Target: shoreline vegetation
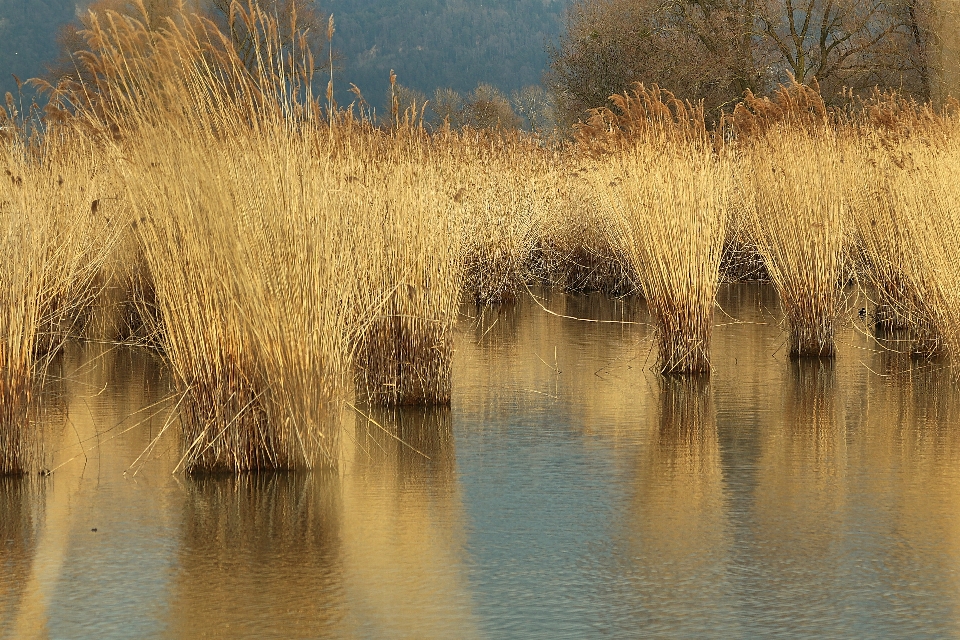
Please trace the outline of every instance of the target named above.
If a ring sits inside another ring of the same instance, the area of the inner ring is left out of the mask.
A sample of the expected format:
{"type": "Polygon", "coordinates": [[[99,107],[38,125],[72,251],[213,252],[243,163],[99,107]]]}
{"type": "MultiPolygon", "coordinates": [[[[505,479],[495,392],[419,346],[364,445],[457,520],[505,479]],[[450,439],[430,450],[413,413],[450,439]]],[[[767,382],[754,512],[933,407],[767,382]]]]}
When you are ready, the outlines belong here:
{"type": "Polygon", "coordinates": [[[423,127],[423,105],[394,106],[390,125],[376,125],[364,116],[362,97],[347,109],[334,105],[332,72],[324,99],[314,90],[316,62],[302,37],[280,41],[276,20],[250,4],[238,12],[256,47],[254,64],[245,64],[215,24],[190,14],[174,15],[159,28],[110,12],[92,17],[79,80],[51,87],[39,130],[9,97],[0,112],[0,220],[3,224],[0,275],[0,476],[43,470],[37,397],[62,343],[73,336],[132,341],[156,349],[173,375],[183,458],[178,468],[188,473],[234,473],[336,465],[339,409],[450,404],[454,328],[461,303],[508,304],[533,284],[643,296],[658,326],[658,368],[666,376],[708,374],[716,292],[723,280],[769,279],[780,298],[792,357],[833,358],[835,326],[852,318],[850,284],[867,292],[877,335],[901,332],[918,358],[944,357],[960,372],[960,120],[956,101],[939,111],[889,93],[860,101],[859,109],[828,109],[815,84],[785,86],[766,99],[749,94],[720,124],[708,129],[702,107],[642,85],[589,114],[568,139],[503,131],[423,127]]]}

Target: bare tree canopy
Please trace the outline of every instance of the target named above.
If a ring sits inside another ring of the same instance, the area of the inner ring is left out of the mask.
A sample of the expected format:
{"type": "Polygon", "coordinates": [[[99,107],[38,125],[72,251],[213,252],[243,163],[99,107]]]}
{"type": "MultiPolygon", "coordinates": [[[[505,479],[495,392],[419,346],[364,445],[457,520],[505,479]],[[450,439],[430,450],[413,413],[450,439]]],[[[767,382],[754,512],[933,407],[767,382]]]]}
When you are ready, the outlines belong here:
{"type": "Polygon", "coordinates": [[[933,53],[940,50],[936,11],[931,0],[577,0],[567,15],[566,33],[551,51],[551,70],[547,76],[563,119],[569,122],[581,119],[587,109],[607,105],[610,95],[622,93],[635,83],[656,84],[681,97],[704,101],[708,118],[715,118],[748,90],[761,95],[793,77],[801,83],[817,78],[827,100],[838,100],[846,90],[896,89],[925,101],[931,98],[935,74],[933,53]]]}

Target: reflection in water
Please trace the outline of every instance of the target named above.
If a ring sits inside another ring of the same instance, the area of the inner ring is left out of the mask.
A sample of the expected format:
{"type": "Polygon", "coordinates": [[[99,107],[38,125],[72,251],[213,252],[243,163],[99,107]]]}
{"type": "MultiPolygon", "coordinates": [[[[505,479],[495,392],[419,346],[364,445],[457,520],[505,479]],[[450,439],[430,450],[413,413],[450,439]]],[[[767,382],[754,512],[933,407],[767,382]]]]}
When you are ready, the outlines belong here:
{"type": "Polygon", "coordinates": [[[870,563],[862,579],[876,582],[884,592],[883,607],[901,633],[923,634],[925,621],[938,620],[944,633],[957,637],[960,632],[960,526],[960,423],[953,379],[949,370],[925,363],[900,374],[883,388],[885,401],[868,407],[866,420],[875,432],[854,452],[856,465],[866,481],[862,500],[869,506],[861,527],[876,540],[876,548],[860,551],[883,557],[883,561],[870,563]]]}
{"type": "Polygon", "coordinates": [[[750,598],[763,604],[762,625],[778,618],[802,633],[819,633],[824,620],[843,619],[843,545],[846,526],[846,438],[839,410],[833,359],[799,359],[789,361],[790,372],[783,407],[775,422],[763,426],[754,508],[754,538],[745,551],[758,570],[744,586],[750,598]],[[804,602],[804,607],[797,607],[798,599],[804,602]]]}
{"type": "Polygon", "coordinates": [[[173,637],[276,637],[281,628],[285,637],[318,637],[332,634],[342,625],[343,605],[340,530],[341,509],[338,478],[333,474],[306,474],[284,473],[184,479],[187,498],[183,506],[182,537],[169,620],[173,637]]]}
{"type": "Polygon", "coordinates": [[[542,295],[550,315],[529,299],[462,323],[457,345],[452,408],[372,410],[347,415],[339,472],[195,479],[170,474],[179,458],[177,437],[162,440],[131,470],[166,420],[168,384],[148,353],[105,346],[68,347],[62,360],[62,382],[46,405],[70,420],[46,431],[47,465],[58,469],[51,479],[0,479],[0,637],[563,637],[782,637],[960,637],[960,397],[947,369],[882,350],[862,328],[840,327],[836,362],[787,360],[776,299],[768,285],[734,285],[722,289],[710,379],[661,379],[644,365],[651,331],[643,325],[578,321],[560,316],[643,320],[642,304],[590,296],[542,295]]]}
{"type": "Polygon", "coordinates": [[[23,627],[17,625],[17,612],[23,608],[24,593],[30,576],[32,562],[36,553],[44,503],[44,495],[42,484],[32,478],[20,477],[0,477],[0,637],[14,637],[14,629],[19,633],[24,631],[23,627]]]}
{"type": "Polygon", "coordinates": [[[464,569],[463,508],[456,474],[451,411],[448,407],[403,408],[375,410],[357,416],[353,439],[348,436],[347,467],[343,483],[343,522],[342,533],[346,586],[351,603],[351,626],[360,637],[470,638],[477,635],[464,569]]]}
{"type": "MultiPolygon", "coordinates": [[[[730,541],[726,519],[724,487],[714,405],[708,377],[671,378],[661,379],[659,416],[647,447],[641,457],[635,481],[632,524],[634,587],[639,590],[645,617],[643,630],[646,634],[669,637],[691,634],[703,629],[710,619],[729,605],[729,592],[724,575],[730,541]]],[[[718,619],[713,630],[717,633],[733,631],[718,619]]]]}

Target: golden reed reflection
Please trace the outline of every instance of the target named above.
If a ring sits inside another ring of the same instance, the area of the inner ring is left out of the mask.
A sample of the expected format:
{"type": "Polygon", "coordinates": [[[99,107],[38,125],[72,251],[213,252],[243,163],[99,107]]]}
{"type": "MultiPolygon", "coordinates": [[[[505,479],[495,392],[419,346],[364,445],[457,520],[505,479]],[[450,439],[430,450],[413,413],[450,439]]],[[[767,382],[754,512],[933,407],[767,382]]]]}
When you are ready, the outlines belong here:
{"type": "MultiPolygon", "coordinates": [[[[564,423],[584,433],[619,436],[615,446],[632,445],[642,437],[643,416],[657,405],[656,377],[649,372],[653,334],[643,301],[633,297],[614,299],[600,294],[576,295],[537,288],[523,295],[522,303],[483,310],[470,322],[470,331],[463,332],[458,339],[454,381],[461,412],[470,421],[482,421],[491,427],[526,409],[553,406],[571,417],[564,423]]],[[[462,314],[475,313],[471,307],[463,307],[462,314]]],[[[585,446],[593,446],[595,441],[587,438],[585,446]]]]}
{"type": "Polygon", "coordinates": [[[960,634],[960,578],[955,569],[960,561],[960,406],[951,371],[940,363],[915,363],[911,369],[900,369],[897,378],[878,384],[878,398],[868,406],[864,420],[869,427],[867,435],[858,442],[854,460],[859,475],[865,479],[864,494],[884,496],[882,504],[874,505],[882,538],[886,542],[884,561],[875,578],[886,592],[896,594],[898,605],[918,616],[933,616],[947,623],[954,636],[960,634]],[[931,609],[931,601],[941,610],[931,609]]]}
{"type": "Polygon", "coordinates": [[[404,407],[389,409],[371,409],[357,415],[353,436],[343,438],[346,462],[343,483],[343,514],[342,537],[345,588],[349,595],[356,633],[366,637],[468,638],[478,636],[466,574],[464,512],[456,470],[451,413],[449,407],[404,407]]]}
{"type": "Polygon", "coordinates": [[[23,626],[18,626],[18,616],[31,573],[32,562],[38,547],[43,519],[44,497],[42,483],[33,478],[25,477],[0,477],[0,572],[0,637],[16,637],[13,631],[24,632],[23,626]]]}
{"type": "MultiPolygon", "coordinates": [[[[780,591],[794,593],[822,583],[825,577],[836,575],[840,543],[846,533],[847,463],[846,432],[838,394],[835,367],[833,359],[794,359],[789,362],[790,370],[783,406],[779,412],[774,408],[775,422],[761,425],[759,461],[754,495],[755,543],[749,550],[759,567],[763,582],[760,587],[773,595],[780,591]]],[[[827,599],[838,596],[819,587],[809,589],[811,599],[827,599]]]]}
{"type": "MultiPolygon", "coordinates": [[[[47,478],[26,477],[0,479],[0,536],[0,563],[3,567],[3,576],[0,582],[0,630],[7,636],[24,640],[47,637],[51,603],[58,585],[68,545],[71,516],[70,499],[75,490],[70,478],[47,478]]],[[[39,390],[40,409],[37,430],[45,468],[49,468],[48,460],[52,442],[56,443],[65,413],[64,357],[60,356],[52,364],[49,381],[39,390]]]]}
{"type": "Polygon", "coordinates": [[[341,545],[342,508],[337,474],[319,473],[249,474],[238,476],[186,477],[179,561],[170,604],[169,623],[172,637],[256,637],[265,629],[284,629],[289,637],[320,637],[343,634],[343,609],[341,545]]]}
{"type": "Polygon", "coordinates": [[[670,377],[661,380],[659,417],[638,467],[633,511],[634,571],[641,574],[636,582],[650,591],[641,595],[645,606],[656,619],[650,623],[666,633],[683,633],[685,617],[675,615],[677,611],[693,608],[705,612],[719,607],[719,603],[726,595],[722,568],[727,560],[731,543],[727,526],[726,501],[718,440],[715,410],[708,377],[670,377]]]}

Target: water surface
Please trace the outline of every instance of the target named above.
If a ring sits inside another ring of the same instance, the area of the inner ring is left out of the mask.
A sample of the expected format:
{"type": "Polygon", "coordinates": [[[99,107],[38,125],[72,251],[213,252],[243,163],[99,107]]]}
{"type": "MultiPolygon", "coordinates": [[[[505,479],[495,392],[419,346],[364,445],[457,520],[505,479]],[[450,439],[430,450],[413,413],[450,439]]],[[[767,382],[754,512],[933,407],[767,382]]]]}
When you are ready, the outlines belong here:
{"type": "Polygon", "coordinates": [[[170,385],[156,359],[143,351],[92,344],[70,346],[48,402],[70,418],[46,439],[56,473],[46,479],[0,479],[0,637],[276,637],[388,638],[619,637],[940,637],[960,635],[960,406],[948,371],[940,364],[917,363],[876,342],[853,320],[841,329],[836,362],[791,362],[774,293],[765,285],[730,285],[721,292],[710,380],[663,380],[651,369],[656,354],[642,302],[550,293],[497,311],[465,308],[457,339],[452,408],[348,415],[340,470],[298,475],[193,479],[171,473],[179,461],[178,442],[169,423],[170,385]]]}

